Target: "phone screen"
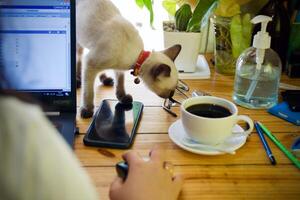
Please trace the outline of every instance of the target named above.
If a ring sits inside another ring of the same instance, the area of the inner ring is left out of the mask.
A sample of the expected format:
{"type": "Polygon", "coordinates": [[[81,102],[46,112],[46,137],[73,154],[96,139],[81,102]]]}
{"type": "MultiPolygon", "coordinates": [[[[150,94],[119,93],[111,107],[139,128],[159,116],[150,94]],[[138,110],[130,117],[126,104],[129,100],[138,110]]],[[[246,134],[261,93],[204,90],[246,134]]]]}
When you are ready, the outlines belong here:
{"type": "Polygon", "coordinates": [[[134,101],[132,104],[123,104],[115,100],[103,100],[103,101],[96,113],[86,135],[84,139],[85,144],[95,146],[100,146],[116,148],[128,148],[132,142],[134,137],[140,116],[143,108],[143,103],[134,101]]]}

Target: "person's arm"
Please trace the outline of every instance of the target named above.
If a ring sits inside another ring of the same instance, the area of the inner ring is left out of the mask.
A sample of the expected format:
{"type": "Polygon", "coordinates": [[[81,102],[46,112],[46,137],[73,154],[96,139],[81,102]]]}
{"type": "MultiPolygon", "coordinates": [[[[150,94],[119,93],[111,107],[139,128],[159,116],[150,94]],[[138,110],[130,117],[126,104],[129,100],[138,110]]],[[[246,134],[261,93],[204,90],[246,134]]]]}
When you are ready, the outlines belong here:
{"type": "Polygon", "coordinates": [[[124,160],[128,163],[129,167],[128,175],[125,181],[118,177],[114,181],[111,185],[110,190],[110,196],[111,200],[155,200],[174,200],[178,198],[183,182],[182,177],[178,175],[174,177],[172,171],[166,169],[164,160],[165,160],[164,154],[156,149],[153,149],[150,154],[150,161],[144,161],[138,153],[132,151],[127,153],[123,155],[124,160]]]}
{"type": "Polygon", "coordinates": [[[32,200],[37,199],[62,199],[66,200],[83,199],[87,200],[99,198],[94,185],[91,183],[90,179],[86,173],[81,167],[79,162],[72,151],[67,145],[61,136],[45,117],[41,111],[35,106],[30,106],[23,104],[13,104],[11,112],[6,112],[5,120],[5,131],[0,133],[0,151],[1,162],[0,173],[1,177],[0,182],[0,199],[28,199],[32,200]]]}

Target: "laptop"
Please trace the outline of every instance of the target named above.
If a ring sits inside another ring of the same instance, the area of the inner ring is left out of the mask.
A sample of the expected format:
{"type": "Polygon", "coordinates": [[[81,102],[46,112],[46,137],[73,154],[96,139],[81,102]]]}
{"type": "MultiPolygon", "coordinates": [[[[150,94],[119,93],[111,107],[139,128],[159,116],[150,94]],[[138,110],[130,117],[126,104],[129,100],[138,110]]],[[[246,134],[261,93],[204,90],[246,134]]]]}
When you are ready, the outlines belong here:
{"type": "Polygon", "coordinates": [[[75,0],[0,0],[0,21],[1,19],[0,36],[1,40],[0,47],[2,54],[0,57],[0,64],[5,76],[9,80],[8,89],[12,89],[32,95],[40,100],[44,108],[46,114],[56,127],[70,146],[73,146],[75,133],[76,109],[76,55],[75,22],[75,0]]]}

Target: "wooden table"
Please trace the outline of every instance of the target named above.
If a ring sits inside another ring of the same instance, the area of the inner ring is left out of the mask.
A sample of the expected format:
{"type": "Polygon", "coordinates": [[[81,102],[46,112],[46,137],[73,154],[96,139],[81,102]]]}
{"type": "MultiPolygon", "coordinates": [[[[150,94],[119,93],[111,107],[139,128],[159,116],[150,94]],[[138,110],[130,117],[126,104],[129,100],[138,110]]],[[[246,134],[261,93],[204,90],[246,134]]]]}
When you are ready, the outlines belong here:
{"type": "MultiPolygon", "coordinates": [[[[147,156],[150,149],[155,145],[166,152],[167,160],[172,162],[175,166],[175,173],[180,173],[184,175],[185,182],[179,199],[296,199],[300,199],[300,172],[280,150],[270,141],[269,144],[275,156],[278,163],[275,167],[271,165],[260,140],[257,134],[254,130],[244,146],[237,151],[236,155],[231,155],[207,156],[194,154],[181,149],[170,140],[168,134],[168,129],[170,125],[178,119],[173,117],[162,109],[161,106],[163,100],[145,88],[143,84],[136,85],[132,82],[134,77],[127,75],[126,86],[128,92],[133,95],[134,99],[143,102],[145,106],[134,143],[131,149],[137,151],[143,156],[147,156]]],[[[103,199],[108,199],[108,192],[110,184],[116,175],[115,170],[115,164],[121,160],[121,155],[126,151],[106,148],[96,148],[84,146],[83,141],[83,137],[92,119],[81,119],[78,114],[77,123],[80,129],[80,135],[76,138],[75,145],[75,152],[84,167],[90,175],[103,199]]],[[[239,113],[248,115],[254,120],[258,120],[265,124],[284,145],[289,148],[294,140],[300,136],[300,128],[276,117],[270,115],[264,110],[251,110],[239,107],[239,113]]],[[[212,74],[210,79],[206,80],[186,80],[186,83],[190,86],[191,90],[203,90],[215,96],[222,97],[231,100],[233,88],[234,77],[221,75],[214,72],[212,67],[212,74]]],[[[95,102],[97,106],[103,98],[115,98],[114,89],[110,87],[105,87],[98,83],[96,84],[96,98],[95,102]]],[[[295,79],[291,80],[287,76],[283,75],[282,82],[300,86],[300,79],[295,79]]],[[[80,88],[78,91],[78,106],[80,103],[80,88]]],[[[174,110],[179,114],[179,107],[174,110]]]]}

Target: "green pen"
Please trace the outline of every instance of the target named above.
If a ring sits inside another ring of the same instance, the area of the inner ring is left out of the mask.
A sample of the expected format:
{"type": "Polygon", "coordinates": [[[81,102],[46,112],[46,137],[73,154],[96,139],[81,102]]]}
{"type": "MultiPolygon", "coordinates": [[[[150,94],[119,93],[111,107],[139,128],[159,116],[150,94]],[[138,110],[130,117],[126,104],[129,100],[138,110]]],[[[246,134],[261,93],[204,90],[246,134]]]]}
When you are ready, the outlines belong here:
{"type": "Polygon", "coordinates": [[[286,149],[276,137],[261,123],[259,122],[257,122],[263,131],[275,144],[296,166],[299,170],[300,168],[300,162],[290,151],[286,149]]]}

